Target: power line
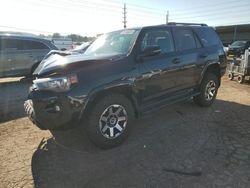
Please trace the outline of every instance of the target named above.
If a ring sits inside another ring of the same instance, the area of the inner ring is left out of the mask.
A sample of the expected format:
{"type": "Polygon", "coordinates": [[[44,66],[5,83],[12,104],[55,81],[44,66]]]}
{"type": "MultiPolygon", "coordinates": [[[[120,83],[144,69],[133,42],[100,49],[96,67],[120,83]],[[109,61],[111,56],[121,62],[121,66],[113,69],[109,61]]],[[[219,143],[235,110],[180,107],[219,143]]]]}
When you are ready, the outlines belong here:
{"type": "MultiPolygon", "coordinates": [[[[206,11],[205,14],[204,13],[204,11],[197,11],[190,13],[194,15],[212,15],[217,12],[220,14],[222,14],[224,12],[229,12],[229,10],[231,14],[235,9],[235,7],[233,6],[229,6],[231,7],[228,7],[224,9],[219,8],[217,9],[214,8],[213,10],[209,11],[210,12],[206,14],[206,11]]],[[[247,11],[249,10],[249,7],[246,5],[248,4],[242,4],[244,5],[239,5],[237,6],[237,10],[241,9],[242,8],[248,9],[245,11],[247,11]]],[[[173,13],[172,15],[175,17],[181,17],[178,15],[183,15],[183,16],[187,17],[185,15],[187,14],[185,13],[179,14],[173,13]]]]}
{"type": "MultiPolygon", "coordinates": [[[[115,18],[118,20],[121,13],[120,11],[121,5],[112,1],[106,2],[93,2],[89,0],[77,0],[73,1],[67,0],[61,0],[61,4],[56,4],[55,1],[42,0],[36,1],[29,0],[25,0],[27,5],[26,4],[24,8],[30,11],[34,11],[35,9],[42,13],[50,11],[55,14],[62,15],[69,17],[73,12],[79,15],[87,11],[93,13],[107,15],[114,17],[114,15],[119,15],[115,18]],[[58,10],[65,9],[65,11],[57,12],[57,8],[58,10]],[[45,7],[46,9],[42,8],[45,7]]],[[[238,22],[242,22],[239,20],[247,20],[242,16],[249,13],[247,4],[248,5],[250,1],[243,1],[229,0],[225,2],[221,2],[213,4],[215,7],[219,5],[223,4],[223,10],[221,7],[215,8],[209,12],[205,12],[201,10],[187,14],[185,12],[194,11],[195,7],[199,7],[203,10],[206,6],[204,4],[199,6],[193,6],[190,8],[183,9],[183,12],[179,13],[175,13],[175,10],[171,11],[171,21],[178,20],[185,20],[189,19],[196,20],[200,19],[209,21],[213,21],[219,18],[230,17],[230,21],[233,19],[238,19],[238,22]],[[235,5],[229,4],[233,2],[238,2],[237,11],[235,13],[235,5]],[[240,15],[236,18],[232,18],[231,15],[240,15]]],[[[168,11],[166,16],[166,11],[159,9],[147,7],[139,5],[133,3],[129,3],[130,16],[136,21],[141,20],[143,25],[144,22],[151,23],[160,22],[164,23],[165,18],[167,23],[170,20],[168,11]]],[[[123,9],[123,27],[126,28],[127,26],[127,8],[125,3],[123,9]]],[[[19,29],[26,31],[38,32],[49,33],[54,33],[52,32],[17,28],[9,26],[5,26],[8,28],[19,29]]],[[[14,8],[18,8],[18,1],[14,8]]],[[[21,4],[19,5],[23,4],[23,0],[21,4]]]]}
{"type": "MultiPolygon", "coordinates": [[[[196,19],[195,20],[199,19],[206,20],[210,20],[219,18],[223,18],[228,17],[233,15],[229,12],[230,13],[216,14],[209,14],[199,15],[191,16],[183,17],[175,18],[173,15],[173,19],[176,20],[192,19],[196,19]]],[[[234,16],[239,15],[249,14],[249,11],[247,10],[243,11],[234,13],[234,16]]],[[[238,19],[240,17],[235,18],[237,17],[234,18],[238,19]]],[[[232,19],[231,17],[230,19],[232,19]]]]}
{"type": "MultiPolygon", "coordinates": [[[[231,3],[237,3],[237,8],[240,3],[244,2],[244,0],[238,1],[240,0],[225,0],[227,1],[222,1],[215,3],[214,2],[202,4],[203,5],[192,6],[188,8],[187,7],[182,9],[176,9],[170,10],[176,12],[181,12],[182,15],[184,11],[185,12],[189,12],[192,11],[196,9],[201,9],[206,8],[210,6],[213,7],[213,10],[215,9],[214,7],[219,7],[218,9],[222,10],[226,8],[229,5],[231,5],[235,7],[236,6],[231,3]],[[222,5],[223,5],[223,7],[219,6],[222,5]]],[[[249,0],[245,0],[245,1],[249,3],[249,0]]],[[[202,13],[205,10],[201,10],[202,13]]]]}

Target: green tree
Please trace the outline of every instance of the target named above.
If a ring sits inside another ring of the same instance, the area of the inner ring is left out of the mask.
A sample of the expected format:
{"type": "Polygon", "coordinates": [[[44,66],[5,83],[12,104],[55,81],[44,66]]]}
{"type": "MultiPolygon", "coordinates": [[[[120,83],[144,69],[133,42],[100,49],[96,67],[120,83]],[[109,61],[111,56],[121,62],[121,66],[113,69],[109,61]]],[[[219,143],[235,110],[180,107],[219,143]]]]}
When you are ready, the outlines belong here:
{"type": "Polygon", "coordinates": [[[58,33],[53,33],[52,38],[60,38],[62,36],[58,33]]]}

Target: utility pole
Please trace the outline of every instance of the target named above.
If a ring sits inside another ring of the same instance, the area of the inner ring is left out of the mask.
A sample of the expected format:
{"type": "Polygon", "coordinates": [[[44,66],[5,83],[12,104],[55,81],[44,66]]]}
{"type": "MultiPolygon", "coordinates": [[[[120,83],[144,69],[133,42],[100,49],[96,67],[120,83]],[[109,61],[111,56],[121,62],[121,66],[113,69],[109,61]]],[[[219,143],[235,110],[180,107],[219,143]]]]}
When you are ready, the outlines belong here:
{"type": "Polygon", "coordinates": [[[170,23],[169,22],[169,11],[167,11],[166,18],[166,24],[170,23]]]}
{"type": "Polygon", "coordinates": [[[122,22],[124,25],[124,30],[127,26],[126,27],[127,22],[127,18],[126,17],[127,13],[126,9],[127,11],[126,5],[124,2],[123,13],[123,22],[122,22]]]}

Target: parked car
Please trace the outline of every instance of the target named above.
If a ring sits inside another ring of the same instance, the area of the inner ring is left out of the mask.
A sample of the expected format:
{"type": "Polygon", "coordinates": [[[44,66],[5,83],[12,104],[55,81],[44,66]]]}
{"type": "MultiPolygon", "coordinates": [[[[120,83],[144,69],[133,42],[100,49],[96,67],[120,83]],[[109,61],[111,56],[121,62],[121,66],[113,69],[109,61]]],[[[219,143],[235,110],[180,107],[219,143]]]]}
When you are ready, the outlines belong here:
{"type": "Polygon", "coordinates": [[[203,24],[178,24],[173,23],[166,25],[152,26],[115,31],[101,36],[91,44],[84,54],[76,55],[59,54],[47,58],[34,72],[36,78],[33,82],[28,98],[24,105],[28,115],[35,124],[42,129],[59,129],[64,126],[72,126],[70,122],[75,121],[81,126],[85,125],[84,129],[93,143],[102,148],[111,148],[124,141],[133,125],[133,119],[176,102],[193,98],[194,102],[201,106],[210,106],[214,101],[223,76],[226,69],[226,57],[223,46],[214,29],[203,24]]]}
{"type": "Polygon", "coordinates": [[[43,39],[31,34],[21,33],[5,32],[1,32],[0,35],[0,77],[26,76],[30,76],[47,53],[51,50],[56,50],[57,48],[48,40],[43,39]]]}
{"type": "Polygon", "coordinates": [[[239,57],[245,53],[245,49],[246,51],[250,46],[250,41],[236,41],[234,42],[230,45],[229,46],[227,53],[228,56],[239,57]]]}

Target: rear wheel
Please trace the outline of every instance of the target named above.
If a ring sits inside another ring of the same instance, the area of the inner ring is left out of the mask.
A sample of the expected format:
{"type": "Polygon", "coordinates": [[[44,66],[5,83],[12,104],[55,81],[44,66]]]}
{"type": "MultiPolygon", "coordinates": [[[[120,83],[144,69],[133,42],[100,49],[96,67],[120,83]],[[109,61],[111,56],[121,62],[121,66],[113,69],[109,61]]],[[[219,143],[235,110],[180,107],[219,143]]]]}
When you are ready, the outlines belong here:
{"type": "Polygon", "coordinates": [[[134,117],[133,108],[129,100],[125,96],[118,94],[109,94],[98,101],[92,109],[90,113],[88,118],[88,122],[86,126],[87,135],[94,144],[101,148],[111,148],[116,146],[120,144],[125,140],[128,135],[131,125],[131,121],[134,117]]]}
{"type": "Polygon", "coordinates": [[[245,78],[243,77],[245,76],[240,75],[237,77],[237,81],[241,84],[243,83],[245,78]]]}
{"type": "Polygon", "coordinates": [[[214,101],[216,97],[219,85],[219,81],[217,76],[215,74],[211,73],[207,73],[204,77],[200,87],[200,94],[194,97],[194,102],[199,105],[202,106],[206,107],[211,105],[214,101]]]}
{"type": "Polygon", "coordinates": [[[233,73],[229,73],[228,75],[228,79],[231,80],[235,79],[234,78],[234,74],[233,73]]]}

